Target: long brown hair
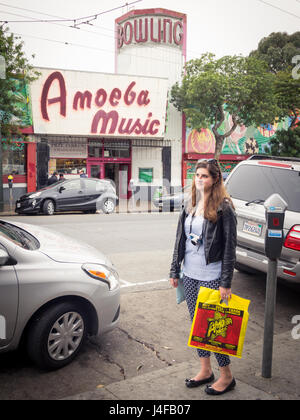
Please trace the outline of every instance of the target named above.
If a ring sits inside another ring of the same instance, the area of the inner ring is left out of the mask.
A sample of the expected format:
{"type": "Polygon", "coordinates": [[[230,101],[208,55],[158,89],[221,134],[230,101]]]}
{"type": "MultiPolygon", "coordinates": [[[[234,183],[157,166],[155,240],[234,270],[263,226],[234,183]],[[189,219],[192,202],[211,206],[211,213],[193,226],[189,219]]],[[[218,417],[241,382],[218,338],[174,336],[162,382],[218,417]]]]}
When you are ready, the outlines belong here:
{"type": "Polygon", "coordinates": [[[192,185],[192,206],[195,210],[199,198],[197,195],[196,182],[195,184],[196,177],[196,173],[199,168],[203,168],[207,169],[209,173],[212,177],[214,182],[212,186],[210,194],[206,202],[206,205],[204,209],[204,217],[210,221],[216,223],[217,219],[217,211],[220,205],[223,203],[224,199],[228,200],[234,209],[232,201],[224,185],[221,169],[216,159],[211,160],[204,160],[196,164],[195,174],[192,185]]]}

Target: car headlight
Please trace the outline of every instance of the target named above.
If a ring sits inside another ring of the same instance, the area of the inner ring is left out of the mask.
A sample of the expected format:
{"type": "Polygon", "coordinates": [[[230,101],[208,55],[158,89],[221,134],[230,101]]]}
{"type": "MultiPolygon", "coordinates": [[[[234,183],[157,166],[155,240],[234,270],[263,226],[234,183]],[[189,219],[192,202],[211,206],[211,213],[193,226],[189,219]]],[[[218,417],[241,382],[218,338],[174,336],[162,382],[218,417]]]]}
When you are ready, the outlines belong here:
{"type": "Polygon", "coordinates": [[[119,277],[117,272],[111,268],[108,267],[104,265],[96,264],[84,264],[83,263],[82,268],[89,276],[93,278],[104,282],[108,284],[110,290],[112,290],[116,289],[119,285],[119,277]]]}
{"type": "Polygon", "coordinates": [[[38,192],[31,194],[28,198],[32,199],[35,198],[39,197],[41,194],[41,192],[38,192]]]}

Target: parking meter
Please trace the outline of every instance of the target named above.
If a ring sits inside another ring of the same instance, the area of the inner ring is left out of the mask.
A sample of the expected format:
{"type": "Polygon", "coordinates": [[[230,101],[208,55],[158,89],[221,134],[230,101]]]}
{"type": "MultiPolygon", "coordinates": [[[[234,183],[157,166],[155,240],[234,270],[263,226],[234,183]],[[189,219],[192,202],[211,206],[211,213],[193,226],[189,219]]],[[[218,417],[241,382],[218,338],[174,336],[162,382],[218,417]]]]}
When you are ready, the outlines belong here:
{"type": "Polygon", "coordinates": [[[13,187],[13,181],[14,177],[11,175],[9,175],[8,178],[8,187],[11,188],[13,187]]]}
{"type": "Polygon", "coordinates": [[[288,206],[279,194],[273,194],[266,200],[264,204],[266,211],[266,220],[265,253],[268,258],[268,266],[266,290],[265,315],[263,348],[262,369],[262,376],[265,378],[271,378],[272,374],[272,365],[273,345],[274,327],[276,300],[277,278],[278,257],[280,257],[284,238],[283,229],[285,214],[285,212],[288,206]]]}
{"type": "Polygon", "coordinates": [[[265,247],[265,253],[268,258],[272,260],[276,260],[280,257],[284,238],[283,229],[285,214],[285,212],[288,206],[286,202],[282,198],[279,194],[273,194],[265,201],[264,206],[266,210],[266,224],[265,247]]]}

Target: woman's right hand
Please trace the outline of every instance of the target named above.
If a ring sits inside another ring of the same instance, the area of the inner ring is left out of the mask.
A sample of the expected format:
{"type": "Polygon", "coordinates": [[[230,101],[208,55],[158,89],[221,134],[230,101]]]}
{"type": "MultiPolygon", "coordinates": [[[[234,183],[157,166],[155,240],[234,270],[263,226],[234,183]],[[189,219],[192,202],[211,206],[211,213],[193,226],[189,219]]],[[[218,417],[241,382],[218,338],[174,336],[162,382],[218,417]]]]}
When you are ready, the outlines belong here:
{"type": "Polygon", "coordinates": [[[178,279],[176,278],[170,278],[170,283],[172,287],[177,288],[178,286],[178,279]]]}

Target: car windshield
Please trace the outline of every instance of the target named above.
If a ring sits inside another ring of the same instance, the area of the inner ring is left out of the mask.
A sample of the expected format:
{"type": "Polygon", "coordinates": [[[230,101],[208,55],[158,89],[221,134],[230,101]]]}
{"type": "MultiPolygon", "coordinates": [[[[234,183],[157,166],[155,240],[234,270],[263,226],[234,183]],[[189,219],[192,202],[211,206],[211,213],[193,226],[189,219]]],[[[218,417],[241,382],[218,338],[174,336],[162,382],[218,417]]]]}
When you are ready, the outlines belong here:
{"type": "Polygon", "coordinates": [[[275,193],[279,194],[288,204],[288,210],[298,212],[300,212],[300,172],[298,171],[254,165],[240,165],[226,183],[226,188],[229,194],[234,198],[250,202],[261,201],[257,204],[263,205],[263,202],[271,195],[275,193]]]}
{"type": "Polygon", "coordinates": [[[0,238],[3,237],[9,240],[19,246],[25,249],[30,250],[35,250],[39,248],[40,244],[38,240],[28,232],[14,225],[1,221],[0,222],[0,238]]]}

